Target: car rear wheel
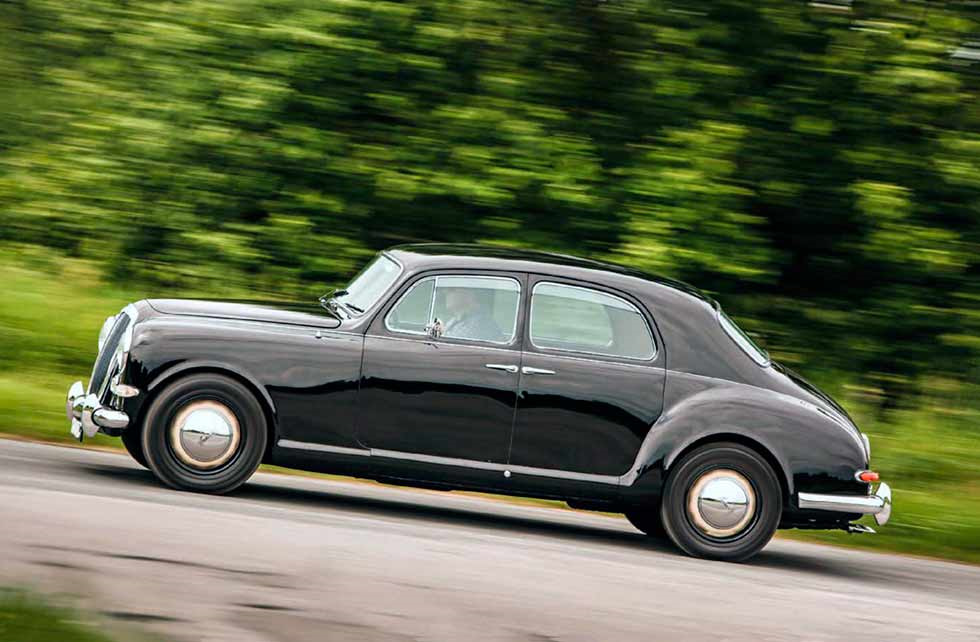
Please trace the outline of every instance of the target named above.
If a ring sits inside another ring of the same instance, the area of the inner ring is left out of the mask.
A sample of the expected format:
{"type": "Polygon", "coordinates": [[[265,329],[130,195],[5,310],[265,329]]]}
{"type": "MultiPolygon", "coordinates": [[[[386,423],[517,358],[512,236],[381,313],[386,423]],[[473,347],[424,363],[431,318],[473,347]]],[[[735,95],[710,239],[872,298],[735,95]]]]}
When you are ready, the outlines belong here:
{"type": "Polygon", "coordinates": [[[142,443],[141,432],[134,427],[123,431],[121,436],[121,440],[126,450],[132,457],[135,461],[145,468],[149,468],[142,447],[142,443]]]}
{"type": "Polygon", "coordinates": [[[629,507],[624,510],[624,514],[628,521],[636,528],[645,534],[653,538],[662,539],[667,537],[661,518],[659,506],[640,506],[636,507],[629,507]]]}
{"type": "Polygon", "coordinates": [[[677,463],[667,478],[661,509],[661,518],[666,532],[672,541],[687,554],[697,557],[730,561],[743,561],[758,553],[771,539],[778,525],[782,510],[782,496],[778,479],[769,464],[754,450],[736,443],[717,443],[704,446],[690,453],[677,463]]]}
{"type": "Polygon", "coordinates": [[[153,400],[144,424],[142,445],[149,467],[163,483],[178,489],[220,494],[232,491],[247,481],[258,467],[266,448],[267,432],[265,417],[260,404],[249,390],[235,380],[217,374],[198,374],[183,378],[169,385],[153,400]]]}

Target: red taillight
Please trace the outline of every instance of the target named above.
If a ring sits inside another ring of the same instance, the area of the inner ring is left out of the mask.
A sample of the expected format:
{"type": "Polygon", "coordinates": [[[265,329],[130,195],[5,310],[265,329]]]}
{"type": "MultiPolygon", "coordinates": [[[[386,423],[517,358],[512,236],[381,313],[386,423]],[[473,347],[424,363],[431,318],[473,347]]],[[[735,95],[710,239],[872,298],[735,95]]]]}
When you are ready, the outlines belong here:
{"type": "Polygon", "coordinates": [[[879,473],[872,471],[862,471],[856,474],[856,478],[860,481],[867,483],[878,482],[879,480],[879,473]]]}

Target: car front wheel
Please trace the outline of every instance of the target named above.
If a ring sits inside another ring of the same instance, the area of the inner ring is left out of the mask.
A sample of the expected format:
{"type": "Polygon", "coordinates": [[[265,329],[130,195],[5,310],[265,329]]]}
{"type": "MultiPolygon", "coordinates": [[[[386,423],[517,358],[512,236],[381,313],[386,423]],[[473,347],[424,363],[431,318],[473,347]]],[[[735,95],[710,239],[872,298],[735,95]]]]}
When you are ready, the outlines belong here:
{"type": "Polygon", "coordinates": [[[672,541],[687,554],[697,557],[730,561],[743,561],[758,553],[771,539],[779,523],[782,510],[782,495],[776,474],[762,456],[750,448],[734,443],[717,443],[698,448],[679,461],[668,476],[661,508],[661,518],[666,532],[672,541]]]}
{"type": "Polygon", "coordinates": [[[240,383],[228,377],[207,373],[187,376],[168,385],[153,401],[147,413],[142,433],[142,447],[148,466],[161,481],[174,488],[216,494],[230,492],[246,482],[258,467],[266,448],[267,430],[264,414],[254,395],[240,383]]]}

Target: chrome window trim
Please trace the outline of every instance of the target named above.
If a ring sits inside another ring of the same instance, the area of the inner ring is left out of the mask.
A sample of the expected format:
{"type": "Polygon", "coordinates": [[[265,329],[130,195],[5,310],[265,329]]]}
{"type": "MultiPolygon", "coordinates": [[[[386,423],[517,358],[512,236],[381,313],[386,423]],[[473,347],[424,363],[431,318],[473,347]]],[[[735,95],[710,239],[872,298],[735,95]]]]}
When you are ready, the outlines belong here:
{"type": "Polygon", "coordinates": [[[515,309],[513,328],[510,338],[505,341],[492,341],[466,338],[446,337],[440,337],[440,340],[446,340],[468,344],[489,344],[497,346],[513,346],[518,337],[522,295],[523,291],[521,282],[517,278],[510,276],[501,276],[482,274],[456,273],[442,273],[431,275],[426,275],[416,281],[391,305],[384,318],[384,328],[394,334],[400,334],[427,337],[426,331],[411,331],[392,328],[389,322],[391,315],[398,306],[416,287],[429,280],[435,281],[429,306],[428,319],[431,324],[434,311],[434,302],[439,285],[438,280],[443,277],[463,277],[467,278],[511,281],[517,286],[518,304],[515,309]]]}
{"type": "MultiPolygon", "coordinates": [[[[419,279],[412,284],[397,300],[389,309],[384,318],[384,325],[385,329],[392,333],[413,335],[418,336],[427,336],[426,331],[412,331],[392,328],[389,322],[394,311],[402,302],[406,298],[420,286],[424,283],[431,280],[435,281],[438,277],[429,275],[419,279]]],[[[427,319],[431,319],[433,312],[436,284],[434,284],[432,295],[430,298],[427,316],[427,319]]]]}
{"type": "MultiPolygon", "coordinates": [[[[470,348],[498,352],[505,352],[512,353],[516,349],[520,347],[512,344],[495,346],[493,345],[482,345],[466,343],[465,347],[470,348]]],[[[418,339],[414,338],[375,334],[366,334],[365,338],[417,343],[418,339]]],[[[464,340],[450,339],[451,343],[447,343],[444,345],[465,345],[462,343],[454,343],[457,341],[470,341],[464,340]]],[[[409,335],[415,333],[405,333],[409,335]]]]}
{"type": "Polygon", "coordinates": [[[539,280],[532,289],[528,304],[529,310],[527,336],[530,343],[536,349],[549,353],[554,353],[561,357],[563,353],[586,354],[606,359],[618,359],[641,363],[648,363],[655,360],[659,352],[659,345],[647,319],[643,313],[637,306],[620,296],[598,289],[564,283],[555,281],[539,280]],[[535,291],[542,284],[562,287],[601,294],[621,301],[638,314],[642,320],[647,331],[653,350],[652,355],[647,358],[634,357],[582,350],[542,347],[535,343],[532,334],[534,308],[533,306],[535,291]]]}

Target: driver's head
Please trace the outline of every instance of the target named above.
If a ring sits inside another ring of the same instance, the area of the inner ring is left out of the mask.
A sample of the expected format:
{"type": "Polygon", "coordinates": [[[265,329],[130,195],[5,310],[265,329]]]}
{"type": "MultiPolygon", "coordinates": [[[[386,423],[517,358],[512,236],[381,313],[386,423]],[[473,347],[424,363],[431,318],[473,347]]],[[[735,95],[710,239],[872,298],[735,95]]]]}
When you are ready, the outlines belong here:
{"type": "Polygon", "coordinates": [[[471,290],[466,288],[455,288],[448,291],[446,295],[446,305],[449,312],[455,316],[462,315],[477,310],[480,305],[475,293],[471,290]]]}

